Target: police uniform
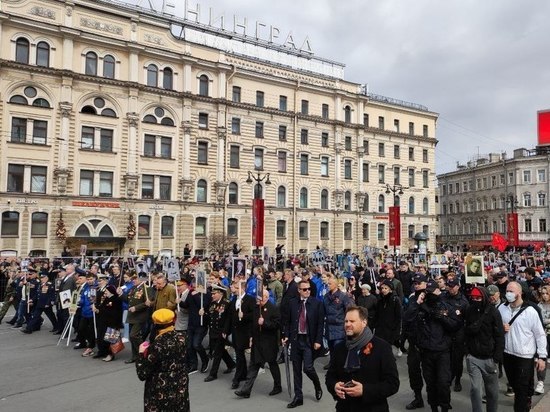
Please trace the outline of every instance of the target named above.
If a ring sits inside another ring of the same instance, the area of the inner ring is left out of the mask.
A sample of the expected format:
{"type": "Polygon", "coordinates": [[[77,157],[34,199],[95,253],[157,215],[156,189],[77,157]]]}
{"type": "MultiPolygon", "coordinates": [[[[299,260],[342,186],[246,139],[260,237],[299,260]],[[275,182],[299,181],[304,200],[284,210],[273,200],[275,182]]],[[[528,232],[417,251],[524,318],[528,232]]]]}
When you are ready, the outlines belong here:
{"type": "MultiPolygon", "coordinates": [[[[49,281],[43,282],[33,288],[37,291],[34,295],[36,299],[31,319],[26,328],[21,331],[25,333],[32,333],[32,332],[40,329],[40,325],[42,322],[42,315],[44,312],[52,324],[54,330],[57,328],[57,319],[53,311],[53,308],[55,304],[55,287],[53,283],[49,281]]],[[[41,278],[48,278],[47,272],[40,275],[41,278]]]]}

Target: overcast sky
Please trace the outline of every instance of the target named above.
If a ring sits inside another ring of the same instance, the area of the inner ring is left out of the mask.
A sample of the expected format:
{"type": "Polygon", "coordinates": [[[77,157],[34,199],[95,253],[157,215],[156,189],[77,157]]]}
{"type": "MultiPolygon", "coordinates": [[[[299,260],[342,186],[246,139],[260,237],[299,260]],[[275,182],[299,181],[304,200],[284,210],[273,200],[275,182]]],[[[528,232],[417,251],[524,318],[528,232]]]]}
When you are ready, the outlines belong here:
{"type": "MultiPolygon", "coordinates": [[[[439,115],[436,137],[439,141],[436,150],[436,170],[438,174],[454,170],[457,162],[464,163],[477,154],[507,151],[510,156],[515,147],[536,147],[536,110],[550,109],[550,25],[546,19],[550,14],[550,2],[530,0],[500,0],[496,1],[456,0],[187,0],[190,6],[200,5],[205,19],[211,6],[216,15],[222,14],[231,22],[233,15],[247,19],[250,28],[258,21],[280,28],[283,36],[291,30],[298,44],[308,35],[314,55],[345,63],[345,79],[357,83],[368,83],[371,92],[424,105],[439,115]]],[[[179,5],[177,13],[183,13],[183,0],[172,0],[179,5]]]]}

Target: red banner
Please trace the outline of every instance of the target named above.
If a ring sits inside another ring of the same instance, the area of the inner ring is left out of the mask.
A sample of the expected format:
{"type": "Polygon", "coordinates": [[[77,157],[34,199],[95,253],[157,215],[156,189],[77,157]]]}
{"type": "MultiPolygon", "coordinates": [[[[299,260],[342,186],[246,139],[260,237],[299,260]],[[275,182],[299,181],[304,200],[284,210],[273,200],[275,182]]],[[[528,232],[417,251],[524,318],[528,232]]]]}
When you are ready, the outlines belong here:
{"type": "Polygon", "coordinates": [[[400,210],[400,206],[390,206],[389,209],[389,246],[400,246],[401,242],[401,233],[400,210]]]}
{"type": "Polygon", "coordinates": [[[496,232],[492,234],[492,245],[493,247],[501,252],[505,252],[507,245],[508,247],[508,243],[504,237],[499,233],[496,232]]]}
{"type": "Polygon", "coordinates": [[[508,243],[515,247],[519,246],[519,238],[518,217],[518,213],[507,213],[507,231],[508,243]]]}
{"type": "Polygon", "coordinates": [[[253,199],[252,212],[252,245],[257,248],[263,246],[264,240],[264,199],[253,199]]]}

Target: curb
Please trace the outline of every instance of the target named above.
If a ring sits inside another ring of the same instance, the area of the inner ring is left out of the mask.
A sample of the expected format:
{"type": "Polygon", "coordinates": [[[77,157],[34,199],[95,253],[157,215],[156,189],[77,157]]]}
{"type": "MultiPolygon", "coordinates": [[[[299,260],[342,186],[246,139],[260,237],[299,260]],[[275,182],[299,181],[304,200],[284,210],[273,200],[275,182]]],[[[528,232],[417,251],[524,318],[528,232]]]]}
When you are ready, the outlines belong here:
{"type": "Polygon", "coordinates": [[[550,411],[550,392],[547,392],[542,398],[535,406],[532,410],[534,412],[545,412],[550,411]]]}

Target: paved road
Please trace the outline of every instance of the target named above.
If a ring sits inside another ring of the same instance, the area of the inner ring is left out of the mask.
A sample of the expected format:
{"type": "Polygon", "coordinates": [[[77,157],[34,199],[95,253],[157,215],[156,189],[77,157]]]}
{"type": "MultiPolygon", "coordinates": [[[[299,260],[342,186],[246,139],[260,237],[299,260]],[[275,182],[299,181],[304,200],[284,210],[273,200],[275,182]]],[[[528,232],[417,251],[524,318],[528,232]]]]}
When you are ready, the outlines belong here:
{"type": "MultiPolygon", "coordinates": [[[[133,365],[127,365],[122,362],[130,356],[127,348],[111,363],[103,362],[99,359],[82,358],[79,351],[66,346],[56,346],[56,337],[49,333],[49,321],[42,331],[29,335],[24,335],[4,322],[0,326],[0,411],[81,412],[139,411],[143,409],[142,403],[143,383],[138,380],[133,365]]],[[[285,393],[272,397],[266,396],[272,386],[270,373],[268,372],[259,376],[250,399],[238,399],[230,389],[230,377],[222,374],[216,382],[203,383],[204,374],[191,375],[190,384],[191,411],[196,412],[239,412],[260,406],[264,412],[285,410],[289,399],[285,393]]],[[[401,390],[390,399],[390,411],[405,411],[405,405],[412,399],[406,371],[406,355],[398,360],[401,390]]],[[[320,402],[315,401],[312,384],[304,378],[304,406],[297,408],[299,412],[326,411],[334,410],[334,402],[327,392],[320,402]]],[[[468,379],[466,375],[463,380],[464,390],[460,393],[452,393],[453,411],[470,411],[468,379]]],[[[501,381],[500,411],[512,411],[512,399],[503,395],[505,384],[501,381]]],[[[317,359],[316,367],[320,373],[328,358],[317,359]]],[[[419,411],[428,411],[427,407],[419,411]]]]}

